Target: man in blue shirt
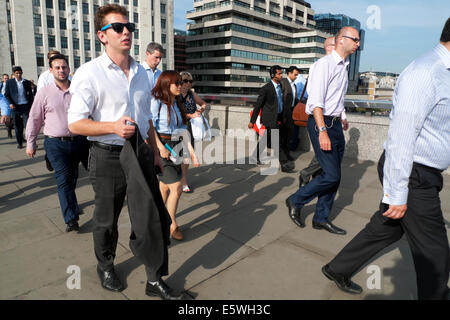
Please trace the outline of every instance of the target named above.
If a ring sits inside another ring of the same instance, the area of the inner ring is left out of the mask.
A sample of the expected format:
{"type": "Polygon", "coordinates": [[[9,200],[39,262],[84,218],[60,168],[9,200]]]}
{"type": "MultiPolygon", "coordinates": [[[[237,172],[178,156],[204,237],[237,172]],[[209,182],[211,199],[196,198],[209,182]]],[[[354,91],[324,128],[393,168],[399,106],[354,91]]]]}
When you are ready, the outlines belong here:
{"type": "Polygon", "coordinates": [[[374,215],[367,226],[328,264],[322,268],[322,272],[342,290],[351,293],[359,293],[363,290],[356,284],[350,281],[351,276],[378,252],[397,241],[405,234],[411,250],[414,261],[419,299],[448,299],[449,290],[448,285],[450,262],[449,244],[438,193],[443,189],[443,179],[441,172],[449,167],[450,163],[450,17],[446,23],[439,44],[430,52],[410,64],[399,77],[393,99],[393,108],[390,115],[390,125],[384,152],[378,164],[378,170],[384,193],[380,208],[374,215]]]}
{"type": "Polygon", "coordinates": [[[153,42],[148,44],[146,51],[146,61],[143,62],[142,65],[146,71],[150,84],[151,91],[154,88],[160,75],[161,75],[161,71],[157,68],[161,61],[163,57],[163,47],[157,43],[153,42]]]}

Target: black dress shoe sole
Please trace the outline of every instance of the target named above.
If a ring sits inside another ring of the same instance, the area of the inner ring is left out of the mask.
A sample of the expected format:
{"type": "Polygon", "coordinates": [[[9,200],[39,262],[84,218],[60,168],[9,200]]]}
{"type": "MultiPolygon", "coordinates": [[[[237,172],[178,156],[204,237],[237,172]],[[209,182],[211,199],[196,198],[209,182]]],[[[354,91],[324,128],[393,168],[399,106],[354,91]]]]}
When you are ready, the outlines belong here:
{"type": "Polygon", "coordinates": [[[348,288],[344,287],[329,274],[326,269],[326,266],[325,266],[323,267],[322,268],[322,272],[329,280],[333,281],[337,285],[339,289],[347,293],[354,294],[361,294],[363,290],[360,287],[360,290],[352,290],[348,288]]]}
{"type": "Polygon", "coordinates": [[[288,199],[286,199],[286,205],[288,208],[289,212],[289,216],[294,223],[295,224],[301,228],[305,228],[306,224],[303,222],[302,222],[300,217],[301,215],[301,213],[299,213],[299,217],[293,217],[290,212],[291,211],[291,207],[290,203],[288,199]]]}
{"type": "Polygon", "coordinates": [[[103,288],[109,291],[116,292],[120,292],[124,290],[124,287],[122,283],[121,282],[119,286],[112,288],[114,287],[108,287],[104,285],[103,281],[103,277],[100,271],[98,270],[97,269],[97,273],[100,279],[100,283],[103,288]]]}

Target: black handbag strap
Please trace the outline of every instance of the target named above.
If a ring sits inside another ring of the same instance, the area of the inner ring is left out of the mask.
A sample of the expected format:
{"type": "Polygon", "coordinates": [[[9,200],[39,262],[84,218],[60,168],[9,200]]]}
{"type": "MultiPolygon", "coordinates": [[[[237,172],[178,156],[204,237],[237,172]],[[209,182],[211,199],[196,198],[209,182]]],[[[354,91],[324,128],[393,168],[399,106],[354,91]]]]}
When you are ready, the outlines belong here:
{"type": "Polygon", "coordinates": [[[304,94],[305,94],[308,82],[308,79],[307,79],[305,84],[301,95],[300,102],[303,100],[304,94]]]}

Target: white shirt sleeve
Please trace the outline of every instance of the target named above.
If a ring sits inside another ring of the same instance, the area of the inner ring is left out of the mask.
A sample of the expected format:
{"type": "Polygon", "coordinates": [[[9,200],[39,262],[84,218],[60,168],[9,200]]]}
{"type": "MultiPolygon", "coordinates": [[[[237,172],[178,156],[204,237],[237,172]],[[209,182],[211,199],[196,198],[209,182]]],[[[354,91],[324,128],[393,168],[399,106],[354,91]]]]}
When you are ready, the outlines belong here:
{"type": "Polygon", "coordinates": [[[85,72],[85,76],[81,67],[74,76],[71,84],[70,91],[72,95],[71,102],[68,112],[68,123],[69,125],[82,119],[86,119],[93,114],[96,102],[95,85],[90,81],[89,77],[89,73],[85,72]]]}
{"type": "Polygon", "coordinates": [[[307,91],[308,95],[308,99],[306,109],[307,114],[313,114],[314,108],[319,107],[323,109],[325,106],[326,93],[328,83],[329,73],[328,62],[324,59],[323,59],[316,62],[312,71],[309,76],[308,81],[307,91]]]}

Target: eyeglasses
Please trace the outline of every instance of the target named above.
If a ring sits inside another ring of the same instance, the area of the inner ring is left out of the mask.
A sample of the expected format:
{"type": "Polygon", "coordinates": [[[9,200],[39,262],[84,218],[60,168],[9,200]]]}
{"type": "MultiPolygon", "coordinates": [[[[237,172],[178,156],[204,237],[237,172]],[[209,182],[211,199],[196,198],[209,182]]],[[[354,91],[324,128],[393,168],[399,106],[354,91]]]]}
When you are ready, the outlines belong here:
{"type": "Polygon", "coordinates": [[[176,81],[174,84],[177,86],[180,86],[184,83],[181,81],[176,81]]]}
{"type": "Polygon", "coordinates": [[[129,23],[131,22],[125,23],[121,23],[115,22],[117,23],[111,23],[107,25],[100,29],[100,31],[104,31],[110,28],[112,28],[115,32],[120,33],[122,33],[124,29],[125,26],[130,33],[134,32],[136,28],[134,23],[129,23]]]}
{"type": "Polygon", "coordinates": [[[359,38],[355,38],[347,36],[342,36],[345,38],[351,39],[352,40],[356,43],[360,43],[360,39],[359,38]]]}
{"type": "Polygon", "coordinates": [[[184,79],[183,81],[184,83],[188,83],[192,84],[193,82],[193,80],[184,79]]]}

